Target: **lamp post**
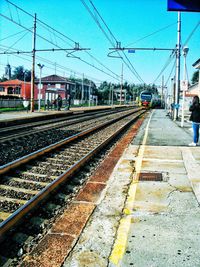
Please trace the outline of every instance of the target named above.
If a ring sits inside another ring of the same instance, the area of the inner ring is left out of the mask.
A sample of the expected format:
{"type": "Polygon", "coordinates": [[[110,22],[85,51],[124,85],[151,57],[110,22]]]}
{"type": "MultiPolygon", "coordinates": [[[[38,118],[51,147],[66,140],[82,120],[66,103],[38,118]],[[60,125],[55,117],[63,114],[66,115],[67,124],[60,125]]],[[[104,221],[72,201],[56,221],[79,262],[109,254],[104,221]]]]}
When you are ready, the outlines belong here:
{"type": "Polygon", "coordinates": [[[183,49],[184,63],[184,71],[183,76],[182,91],[183,95],[182,106],[182,110],[181,123],[181,127],[183,127],[184,123],[184,111],[185,95],[185,91],[188,89],[186,88],[188,83],[187,84],[186,77],[186,70],[187,72],[186,63],[186,57],[189,50],[189,48],[188,47],[184,47],[183,49]]]}
{"type": "Polygon", "coordinates": [[[40,70],[40,74],[39,85],[39,90],[38,101],[39,99],[38,104],[38,111],[40,111],[41,105],[41,83],[42,69],[44,66],[45,65],[38,63],[40,64],[37,64],[40,70]]]}
{"type": "Polygon", "coordinates": [[[24,98],[26,101],[26,80],[25,82],[26,75],[26,71],[24,71],[23,75],[24,73],[24,98]]]}

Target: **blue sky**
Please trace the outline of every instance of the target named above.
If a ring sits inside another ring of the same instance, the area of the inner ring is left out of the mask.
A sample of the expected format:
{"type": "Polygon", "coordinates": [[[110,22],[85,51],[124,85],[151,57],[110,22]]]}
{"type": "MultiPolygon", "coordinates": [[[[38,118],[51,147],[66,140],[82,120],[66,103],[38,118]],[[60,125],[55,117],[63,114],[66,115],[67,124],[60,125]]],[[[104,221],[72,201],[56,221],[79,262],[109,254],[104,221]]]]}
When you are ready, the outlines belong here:
{"type": "MultiPolygon", "coordinates": [[[[71,39],[71,41],[63,37],[58,38],[54,32],[46,29],[38,23],[37,26],[37,33],[49,41],[54,43],[63,48],[71,48],[75,46],[74,42],[78,42],[82,48],[90,48],[89,54],[83,51],[74,53],[76,56],[102,70],[101,72],[76,58],[67,57],[65,52],[37,52],[36,63],[40,63],[45,65],[43,69],[43,76],[55,74],[67,77],[71,75],[81,78],[83,74],[87,78],[92,79],[98,84],[102,81],[106,80],[109,82],[119,82],[121,74],[122,62],[120,58],[112,58],[107,56],[113,46],[107,39],[84,6],[82,0],[67,0],[63,1],[43,0],[26,1],[22,0],[12,0],[13,3],[31,14],[36,13],[39,19],[71,39]],[[105,66],[99,65],[95,59],[102,63],[105,66]]],[[[121,42],[121,47],[137,47],[174,48],[177,40],[177,12],[171,12],[167,11],[167,0],[93,0],[92,2],[106,23],[117,41],[121,42]]],[[[157,77],[169,58],[171,52],[167,51],[140,51],[138,50],[134,53],[124,52],[127,57],[141,78],[140,80],[134,75],[124,63],[123,66],[123,80],[132,83],[141,83],[141,80],[148,84],[155,82],[157,84],[161,84],[161,76],[164,75],[165,82],[169,77],[175,60],[173,58],[163,74],[159,77],[157,77]]],[[[17,50],[30,51],[32,48],[32,34],[21,27],[8,20],[0,16],[0,48],[2,53],[9,48],[17,50]],[[17,35],[10,37],[9,36],[17,33],[17,35]]],[[[188,43],[189,51],[187,58],[187,67],[190,80],[195,69],[191,66],[196,60],[200,58],[200,25],[191,37],[188,43]]],[[[33,27],[33,19],[29,16],[9,5],[5,0],[1,0],[0,7],[2,15],[10,17],[15,21],[30,29],[33,27]]],[[[31,55],[0,55],[0,77],[4,72],[4,66],[9,62],[12,67],[23,65],[26,69],[31,69],[31,55]]],[[[197,24],[200,20],[200,13],[188,12],[182,12],[182,43],[184,44],[197,24]]],[[[36,45],[36,49],[52,48],[56,48],[56,46],[37,36],[36,45]]],[[[84,0],[85,3],[94,11],[89,0],[84,0]]],[[[39,70],[36,65],[36,75],[39,76],[39,70]]],[[[104,29],[109,36],[108,30],[103,26],[104,29]]],[[[183,65],[183,59],[181,59],[181,66],[183,65]]],[[[115,39],[112,43],[116,44],[115,39]]],[[[181,75],[183,71],[181,67],[181,75]]]]}

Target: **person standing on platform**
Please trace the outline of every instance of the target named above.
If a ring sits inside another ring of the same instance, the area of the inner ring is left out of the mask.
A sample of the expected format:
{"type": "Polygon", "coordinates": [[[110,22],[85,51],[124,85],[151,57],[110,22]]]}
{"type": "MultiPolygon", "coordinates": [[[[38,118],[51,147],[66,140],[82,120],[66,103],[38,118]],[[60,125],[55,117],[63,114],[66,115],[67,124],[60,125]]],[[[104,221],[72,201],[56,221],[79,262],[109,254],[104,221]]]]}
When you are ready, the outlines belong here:
{"type": "Polygon", "coordinates": [[[57,100],[58,107],[58,111],[60,111],[62,106],[62,98],[59,94],[57,100]]]}
{"type": "Polygon", "coordinates": [[[193,142],[188,145],[191,146],[197,146],[197,144],[199,140],[199,134],[200,118],[200,107],[199,98],[198,96],[194,96],[192,103],[192,104],[188,110],[192,112],[190,117],[190,121],[192,121],[193,135],[193,142]]]}

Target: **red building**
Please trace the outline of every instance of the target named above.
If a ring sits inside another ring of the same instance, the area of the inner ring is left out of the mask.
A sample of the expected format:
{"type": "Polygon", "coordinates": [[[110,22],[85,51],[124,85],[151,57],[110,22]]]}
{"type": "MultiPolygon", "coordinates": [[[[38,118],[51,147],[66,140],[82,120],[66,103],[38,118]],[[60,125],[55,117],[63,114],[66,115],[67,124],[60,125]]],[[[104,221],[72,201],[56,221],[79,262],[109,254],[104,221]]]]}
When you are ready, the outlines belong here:
{"type": "Polygon", "coordinates": [[[69,82],[66,78],[56,75],[49,75],[51,76],[42,77],[41,80],[41,89],[40,86],[40,80],[38,79],[35,80],[35,85],[36,83],[37,87],[34,94],[35,95],[35,99],[39,99],[39,89],[40,91],[40,98],[46,100],[44,101],[48,100],[51,102],[58,97],[59,94],[64,100],[67,96],[67,93],[69,89],[69,84],[72,82],[69,82]]]}
{"type": "MultiPolygon", "coordinates": [[[[30,82],[26,82],[16,79],[14,80],[10,80],[2,82],[0,82],[0,96],[13,96],[25,99],[30,99],[31,95],[31,84],[30,82]]],[[[35,88],[36,90],[36,87],[35,88]]]]}

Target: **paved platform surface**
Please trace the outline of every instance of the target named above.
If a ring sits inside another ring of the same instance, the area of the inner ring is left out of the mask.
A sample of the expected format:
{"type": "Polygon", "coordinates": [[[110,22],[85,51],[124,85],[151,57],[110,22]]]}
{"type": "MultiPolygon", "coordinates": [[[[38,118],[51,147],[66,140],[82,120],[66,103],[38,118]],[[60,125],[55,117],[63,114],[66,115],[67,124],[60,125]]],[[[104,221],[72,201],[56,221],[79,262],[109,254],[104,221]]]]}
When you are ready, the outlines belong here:
{"type": "Polygon", "coordinates": [[[139,132],[125,151],[115,167],[99,200],[81,235],[63,265],[65,267],[93,267],[116,266],[125,267],[129,266],[142,267],[200,267],[199,249],[200,241],[200,229],[199,225],[200,219],[200,147],[187,147],[192,140],[191,124],[185,123],[184,128],[170,119],[164,110],[154,110],[145,120],[139,132]],[[161,176],[163,181],[144,181],[138,180],[141,173],[152,176],[161,176]]]}
{"type": "Polygon", "coordinates": [[[84,110],[94,110],[107,108],[111,108],[111,106],[94,106],[90,107],[78,107],[70,108],[70,110],[66,110],[62,109],[61,111],[54,110],[38,111],[36,110],[33,112],[20,111],[16,112],[0,112],[0,122],[2,121],[9,120],[13,120],[18,119],[35,117],[39,116],[43,116],[53,114],[67,113],[83,111],[84,110]]]}
{"type": "MultiPolygon", "coordinates": [[[[191,123],[184,121],[184,127],[180,127],[180,122],[174,122],[167,115],[166,110],[154,110],[147,115],[137,135],[133,127],[132,137],[129,133],[129,144],[124,153],[119,144],[114,152],[110,154],[110,159],[104,162],[104,172],[97,172],[96,176],[92,177],[69,208],[43,239],[39,245],[25,260],[21,266],[61,267],[126,267],[130,266],[141,267],[200,267],[199,247],[200,243],[200,230],[199,226],[200,218],[200,146],[194,147],[187,147],[192,140],[191,123]],[[161,177],[162,181],[143,181],[139,180],[141,173],[147,177],[161,177]],[[77,218],[75,223],[73,218],[77,218]],[[72,219],[70,214],[74,215],[72,219]]],[[[39,116],[45,112],[30,114],[16,114],[17,118],[25,116],[39,116]]]]}

